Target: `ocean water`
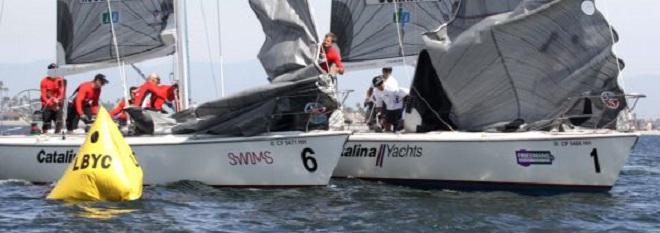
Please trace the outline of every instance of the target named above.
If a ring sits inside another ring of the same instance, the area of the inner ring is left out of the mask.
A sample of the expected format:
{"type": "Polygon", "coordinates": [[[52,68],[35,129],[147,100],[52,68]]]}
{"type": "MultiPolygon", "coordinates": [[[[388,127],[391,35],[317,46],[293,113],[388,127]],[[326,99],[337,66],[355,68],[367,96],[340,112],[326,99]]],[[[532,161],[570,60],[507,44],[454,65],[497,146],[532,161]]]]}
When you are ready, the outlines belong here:
{"type": "Polygon", "coordinates": [[[35,185],[22,181],[8,180],[0,181],[0,232],[242,232],[531,232],[660,232],[660,137],[643,136],[637,145],[613,190],[608,193],[566,193],[557,195],[535,196],[506,192],[465,192],[446,190],[423,190],[374,182],[351,179],[334,180],[326,187],[283,189],[248,189],[216,188],[193,182],[181,182],[164,186],[146,186],[141,200],[124,203],[99,202],[74,204],[44,199],[51,186],[35,185]]]}

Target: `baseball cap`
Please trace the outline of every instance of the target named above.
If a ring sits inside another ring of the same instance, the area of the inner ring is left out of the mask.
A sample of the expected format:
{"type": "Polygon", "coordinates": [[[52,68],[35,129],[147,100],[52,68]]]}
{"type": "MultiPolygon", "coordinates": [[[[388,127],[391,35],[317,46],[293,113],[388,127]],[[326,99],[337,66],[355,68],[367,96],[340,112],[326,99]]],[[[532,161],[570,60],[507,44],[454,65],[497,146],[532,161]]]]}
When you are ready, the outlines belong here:
{"type": "Polygon", "coordinates": [[[98,74],[94,77],[94,81],[99,80],[101,81],[103,85],[107,84],[110,82],[106,79],[105,75],[98,73],[100,74],[98,74]]]}
{"type": "Polygon", "coordinates": [[[377,76],[372,79],[372,81],[373,87],[377,87],[381,85],[384,81],[384,80],[382,76],[377,76]]]}

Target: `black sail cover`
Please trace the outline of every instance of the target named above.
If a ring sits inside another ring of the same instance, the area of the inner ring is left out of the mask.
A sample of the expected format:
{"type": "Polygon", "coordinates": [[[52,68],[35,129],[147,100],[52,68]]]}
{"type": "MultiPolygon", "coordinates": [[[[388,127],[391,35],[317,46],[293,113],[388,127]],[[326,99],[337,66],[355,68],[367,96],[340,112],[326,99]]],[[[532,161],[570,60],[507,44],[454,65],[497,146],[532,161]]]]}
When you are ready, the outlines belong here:
{"type": "Polygon", "coordinates": [[[589,127],[615,128],[618,113],[626,107],[623,91],[618,85],[617,78],[624,63],[615,57],[611,49],[618,37],[604,17],[596,8],[592,1],[576,0],[464,0],[454,21],[425,37],[426,49],[420,59],[413,82],[412,91],[415,100],[414,108],[421,112],[434,113],[436,117],[422,118],[421,128],[443,128],[440,124],[450,124],[459,130],[480,131],[492,129],[496,125],[517,120],[531,125],[567,116],[573,124],[589,127]],[[443,118],[444,122],[433,118],[443,118]]]}
{"type": "Polygon", "coordinates": [[[194,133],[204,133],[235,136],[251,136],[266,132],[316,129],[327,127],[327,115],[337,108],[334,84],[329,76],[321,73],[316,61],[317,37],[308,2],[304,0],[271,1],[267,0],[249,0],[250,5],[260,21],[266,36],[266,40],[258,56],[269,76],[270,84],[253,88],[224,98],[204,103],[196,107],[178,113],[173,116],[179,123],[172,128],[174,134],[194,133]]]}
{"type": "Polygon", "coordinates": [[[400,65],[404,56],[414,63],[414,58],[424,46],[421,34],[435,30],[443,24],[447,23],[453,16],[453,10],[458,5],[458,0],[399,0],[395,1],[389,0],[332,0],[331,31],[337,35],[337,44],[340,49],[343,63],[353,70],[357,69],[378,68],[385,66],[400,65]],[[402,49],[399,39],[401,35],[402,49]]]}
{"type": "Polygon", "coordinates": [[[111,23],[114,24],[115,32],[119,49],[119,55],[126,63],[133,63],[149,59],[171,55],[175,50],[175,22],[173,0],[114,0],[110,1],[112,12],[109,12],[108,3],[104,0],[57,0],[57,62],[60,66],[58,70],[60,74],[78,73],[112,66],[116,64],[116,55],[111,30],[111,23]]]}

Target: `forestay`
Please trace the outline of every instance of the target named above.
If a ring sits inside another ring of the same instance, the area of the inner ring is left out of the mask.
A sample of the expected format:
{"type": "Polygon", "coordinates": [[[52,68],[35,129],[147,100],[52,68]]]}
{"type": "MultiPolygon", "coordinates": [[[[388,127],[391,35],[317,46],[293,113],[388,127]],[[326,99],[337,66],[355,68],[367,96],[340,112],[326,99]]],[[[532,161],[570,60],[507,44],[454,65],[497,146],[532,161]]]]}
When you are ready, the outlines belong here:
{"type": "Polygon", "coordinates": [[[428,117],[422,120],[421,128],[430,129],[444,128],[436,116],[440,116],[461,130],[476,131],[488,130],[498,124],[515,121],[527,123],[531,126],[548,124],[553,120],[567,116],[574,125],[599,128],[616,126],[616,118],[619,112],[626,107],[623,91],[617,84],[617,77],[624,64],[613,55],[612,48],[617,36],[601,13],[595,8],[592,1],[574,0],[537,0],[509,1],[465,0],[454,21],[425,37],[426,49],[420,57],[413,83],[413,93],[417,100],[414,108],[420,112],[436,113],[435,117],[428,117]]]}
{"type": "Polygon", "coordinates": [[[173,0],[112,0],[110,4],[113,12],[108,12],[108,3],[104,0],[57,0],[57,62],[60,66],[58,70],[60,74],[78,73],[112,66],[116,65],[116,54],[114,48],[111,30],[111,21],[115,28],[119,50],[119,55],[126,63],[133,63],[153,58],[161,57],[175,53],[175,22],[173,0]]]}
{"type": "Polygon", "coordinates": [[[337,44],[341,50],[342,60],[351,70],[359,69],[378,68],[384,66],[401,65],[404,56],[410,57],[408,61],[414,62],[414,58],[424,46],[421,34],[436,29],[450,20],[453,16],[453,10],[458,5],[458,0],[427,0],[405,1],[361,0],[332,0],[331,31],[337,35],[337,44]]]}

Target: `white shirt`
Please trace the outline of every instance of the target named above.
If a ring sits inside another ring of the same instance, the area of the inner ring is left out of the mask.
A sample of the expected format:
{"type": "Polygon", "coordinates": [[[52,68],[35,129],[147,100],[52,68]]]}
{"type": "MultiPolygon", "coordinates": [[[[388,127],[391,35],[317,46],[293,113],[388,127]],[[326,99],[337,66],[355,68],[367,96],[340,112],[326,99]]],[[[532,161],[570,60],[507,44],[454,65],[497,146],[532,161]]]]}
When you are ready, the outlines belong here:
{"type": "Polygon", "coordinates": [[[384,82],[385,87],[383,88],[386,90],[397,90],[399,87],[398,81],[391,75],[389,75],[389,76],[384,82]]]}
{"type": "MultiPolygon", "coordinates": [[[[384,91],[395,91],[399,90],[399,85],[397,80],[391,75],[384,81],[384,91]]],[[[373,91],[372,97],[372,101],[375,103],[375,107],[382,107],[382,101],[374,101],[376,100],[376,96],[381,96],[384,94],[378,88],[374,88],[373,91]]]]}
{"type": "Polygon", "coordinates": [[[397,110],[403,108],[403,98],[409,94],[408,90],[404,88],[398,88],[394,90],[385,89],[382,91],[378,90],[378,92],[374,91],[374,95],[372,95],[374,102],[375,107],[382,107],[383,103],[384,103],[387,110],[397,110]]]}

